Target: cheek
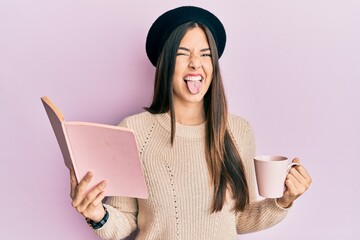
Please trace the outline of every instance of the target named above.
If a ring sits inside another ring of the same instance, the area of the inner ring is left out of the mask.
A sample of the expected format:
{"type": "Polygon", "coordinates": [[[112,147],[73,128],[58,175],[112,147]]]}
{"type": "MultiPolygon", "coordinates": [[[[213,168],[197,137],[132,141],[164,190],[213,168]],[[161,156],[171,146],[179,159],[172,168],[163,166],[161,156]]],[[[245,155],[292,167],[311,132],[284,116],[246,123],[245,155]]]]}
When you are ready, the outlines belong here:
{"type": "Polygon", "coordinates": [[[207,76],[207,78],[212,78],[213,72],[213,67],[211,62],[209,63],[207,63],[203,65],[204,70],[207,76]]]}
{"type": "Polygon", "coordinates": [[[185,69],[183,68],[188,66],[188,62],[185,57],[181,56],[179,56],[176,58],[175,65],[175,70],[177,69],[181,70],[185,69]]]}

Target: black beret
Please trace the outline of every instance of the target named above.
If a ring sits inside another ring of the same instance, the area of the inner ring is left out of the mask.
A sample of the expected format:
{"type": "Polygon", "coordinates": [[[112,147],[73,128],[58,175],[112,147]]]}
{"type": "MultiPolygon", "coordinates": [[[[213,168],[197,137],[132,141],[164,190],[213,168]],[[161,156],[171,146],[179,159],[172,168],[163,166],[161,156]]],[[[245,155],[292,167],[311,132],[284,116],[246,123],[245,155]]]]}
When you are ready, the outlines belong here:
{"type": "Polygon", "coordinates": [[[183,6],[170,10],[166,12],[156,19],[149,30],[146,41],[146,49],[147,55],[152,64],[156,66],[158,57],[161,51],[166,40],[172,32],[174,30],[179,26],[187,22],[196,22],[201,23],[208,27],[212,34],[215,40],[218,52],[218,57],[220,58],[224,50],[226,42],[226,35],[224,27],[220,20],[216,16],[210,12],[204,9],[198,7],[190,6],[183,6]]]}

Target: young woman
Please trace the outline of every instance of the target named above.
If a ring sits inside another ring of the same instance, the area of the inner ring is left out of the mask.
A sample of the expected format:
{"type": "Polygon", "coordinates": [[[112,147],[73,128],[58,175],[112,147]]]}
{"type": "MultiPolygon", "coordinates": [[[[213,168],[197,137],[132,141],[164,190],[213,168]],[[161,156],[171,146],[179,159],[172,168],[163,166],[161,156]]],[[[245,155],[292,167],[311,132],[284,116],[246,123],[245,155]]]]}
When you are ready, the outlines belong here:
{"type": "Polygon", "coordinates": [[[287,209],[295,199],[304,193],[311,183],[311,178],[302,165],[294,167],[287,176],[286,184],[287,188],[282,198],[256,201],[253,161],[255,150],[253,134],[249,123],[243,119],[228,113],[218,60],[221,56],[225,46],[226,36],[222,23],[211,13],[198,7],[180,7],[166,12],[155,21],[148,34],[146,48],[150,60],[156,67],[155,85],[153,103],[142,113],[127,118],[119,125],[132,129],[136,136],[149,195],[147,200],[122,197],[108,197],[103,204],[107,184],[103,182],[87,194],[83,193],[93,174],[89,173],[77,184],[74,172],[71,172],[71,190],[72,204],[88,221],[97,235],[104,239],[118,239],[125,238],[137,229],[137,239],[236,239],[237,234],[262,230],[280,222],[287,215],[287,209]]]}

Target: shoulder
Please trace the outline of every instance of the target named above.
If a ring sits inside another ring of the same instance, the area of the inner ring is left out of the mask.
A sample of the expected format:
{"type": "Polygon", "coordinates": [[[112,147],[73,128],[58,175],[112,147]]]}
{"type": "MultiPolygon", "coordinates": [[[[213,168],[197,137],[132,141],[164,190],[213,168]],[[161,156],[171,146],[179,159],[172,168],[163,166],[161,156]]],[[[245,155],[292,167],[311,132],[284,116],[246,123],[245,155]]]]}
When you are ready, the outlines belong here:
{"type": "Polygon", "coordinates": [[[139,149],[141,153],[144,149],[145,145],[149,143],[149,139],[152,134],[154,129],[156,125],[156,120],[154,114],[152,114],[148,112],[144,112],[126,117],[119,125],[120,127],[124,127],[132,130],[133,131],[138,145],[138,149],[139,149]]]}
{"type": "Polygon", "coordinates": [[[228,130],[239,150],[241,157],[242,158],[244,162],[251,162],[251,160],[255,155],[255,137],[251,126],[249,122],[245,119],[241,117],[231,114],[229,114],[228,119],[228,130]]]}
{"type": "Polygon", "coordinates": [[[145,127],[148,125],[152,125],[155,120],[154,116],[150,113],[145,111],[146,112],[143,112],[129,116],[123,119],[118,125],[124,127],[130,128],[131,129],[135,129],[141,127],[145,127]]]}
{"type": "Polygon", "coordinates": [[[237,116],[233,114],[229,114],[228,117],[228,122],[230,130],[234,131],[245,130],[251,130],[251,126],[249,122],[245,119],[239,116],[237,116]]]}
{"type": "Polygon", "coordinates": [[[239,143],[252,142],[254,141],[254,135],[252,127],[248,120],[244,119],[244,118],[237,116],[233,114],[229,114],[228,119],[228,130],[235,140],[235,141],[239,143]]]}

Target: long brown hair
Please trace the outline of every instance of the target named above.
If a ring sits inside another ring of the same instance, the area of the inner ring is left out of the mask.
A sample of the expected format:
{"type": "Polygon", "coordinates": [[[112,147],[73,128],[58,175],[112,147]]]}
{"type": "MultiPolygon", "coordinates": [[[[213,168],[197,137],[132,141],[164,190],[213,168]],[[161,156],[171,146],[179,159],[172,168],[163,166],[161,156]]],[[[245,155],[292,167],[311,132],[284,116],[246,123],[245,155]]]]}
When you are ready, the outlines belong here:
{"type": "Polygon", "coordinates": [[[155,76],[154,94],[152,104],[146,110],[154,114],[164,113],[169,112],[171,117],[171,136],[170,140],[173,145],[175,134],[175,115],[173,101],[173,77],[175,68],[176,56],[181,40],[188,30],[196,27],[200,27],[205,31],[210,47],[212,55],[213,73],[213,78],[210,86],[204,97],[204,109],[207,121],[206,126],[206,143],[205,150],[208,169],[213,186],[214,196],[211,212],[221,211],[226,200],[226,193],[229,188],[235,203],[233,211],[242,211],[249,202],[249,192],[243,165],[235,144],[228,131],[228,115],[226,99],[218,62],[217,48],[211,31],[204,25],[200,23],[189,22],[181,25],[172,32],[164,44],[162,51],[159,55],[155,76]]]}

